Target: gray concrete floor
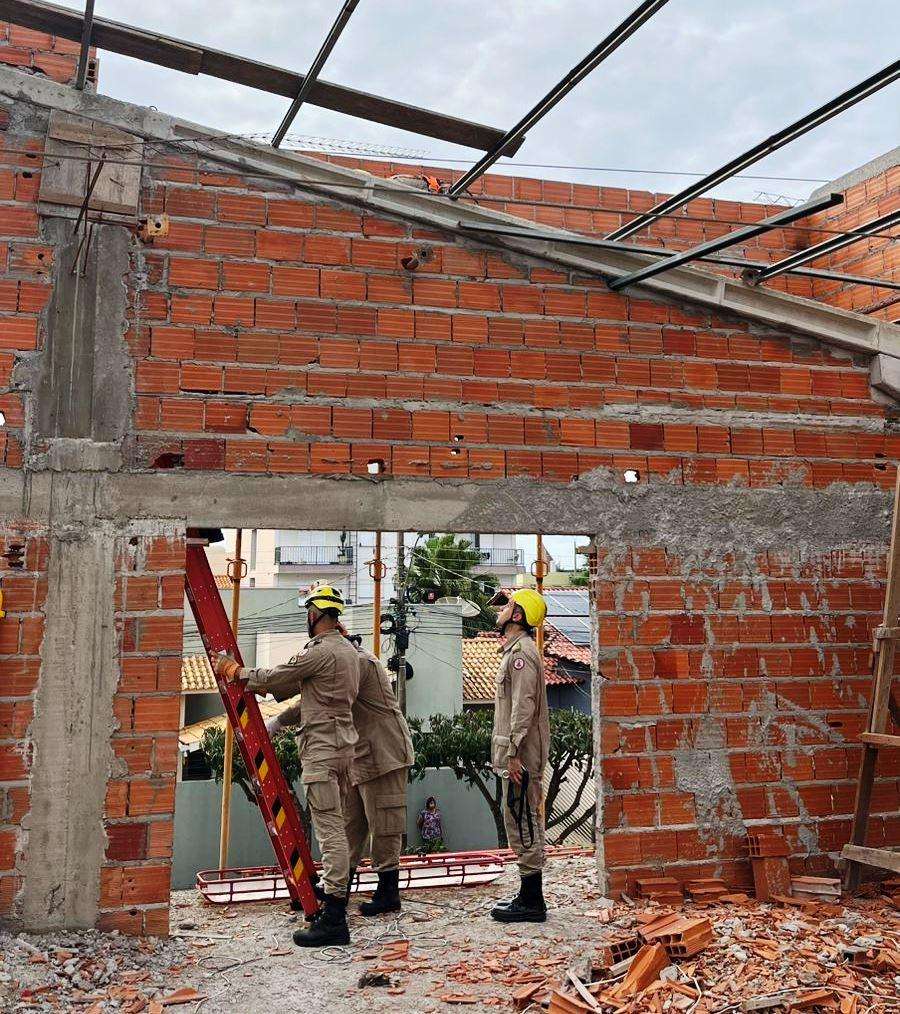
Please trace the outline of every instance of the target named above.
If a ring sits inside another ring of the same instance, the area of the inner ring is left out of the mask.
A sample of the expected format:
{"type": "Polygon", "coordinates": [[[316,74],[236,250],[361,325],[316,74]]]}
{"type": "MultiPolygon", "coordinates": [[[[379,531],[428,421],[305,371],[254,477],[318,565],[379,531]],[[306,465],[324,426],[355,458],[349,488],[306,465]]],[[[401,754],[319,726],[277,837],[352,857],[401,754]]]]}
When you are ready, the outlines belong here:
{"type": "MultiPolygon", "coordinates": [[[[559,860],[548,868],[546,893],[552,916],[542,925],[504,926],[489,919],[489,909],[496,900],[510,898],[518,888],[515,867],[508,866],[499,880],[483,887],[405,892],[403,913],[369,920],[354,914],[351,919],[351,947],[308,952],[294,947],[290,936],[302,919],[280,904],[248,904],[219,909],[205,903],[195,891],[173,894],[172,926],[190,925],[190,947],[198,956],[198,964],[180,978],[178,985],[191,985],[209,997],[200,1009],[205,1014],[239,1011],[243,1014],[273,1014],[285,1011],[341,1013],[390,1011],[418,1014],[456,1009],[437,999],[448,993],[473,994],[506,1007],[514,987],[495,978],[516,970],[534,970],[534,963],[556,955],[561,971],[595,953],[598,944],[597,921],[583,916],[591,901],[585,895],[598,896],[593,858],[559,860]],[[357,986],[363,973],[384,964],[376,957],[385,943],[406,938],[411,942],[405,967],[388,973],[394,987],[357,986]],[[457,982],[446,973],[464,960],[475,973],[485,974],[485,962],[496,964],[486,983],[457,982]]],[[[491,1010],[494,1005],[478,1002],[458,1009],[491,1010]]]]}

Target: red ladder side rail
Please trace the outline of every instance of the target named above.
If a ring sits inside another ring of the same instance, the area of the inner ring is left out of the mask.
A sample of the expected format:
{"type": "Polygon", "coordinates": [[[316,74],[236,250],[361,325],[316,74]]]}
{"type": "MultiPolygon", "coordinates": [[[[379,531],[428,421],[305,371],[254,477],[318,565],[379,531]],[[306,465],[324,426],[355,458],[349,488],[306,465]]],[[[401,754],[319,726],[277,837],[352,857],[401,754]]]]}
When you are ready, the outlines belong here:
{"type": "MultiPolygon", "coordinates": [[[[247,689],[244,681],[226,681],[216,675],[216,681],[244,763],[251,779],[276,857],[286,881],[292,901],[299,902],[307,916],[317,911],[319,904],[313,890],[310,874],[314,868],[308,844],[292,794],[282,772],[261,715],[255,694],[247,689]]],[[[200,530],[188,529],[186,555],[186,593],[206,651],[228,654],[243,665],[241,656],[205,552],[209,540],[200,530]]]]}

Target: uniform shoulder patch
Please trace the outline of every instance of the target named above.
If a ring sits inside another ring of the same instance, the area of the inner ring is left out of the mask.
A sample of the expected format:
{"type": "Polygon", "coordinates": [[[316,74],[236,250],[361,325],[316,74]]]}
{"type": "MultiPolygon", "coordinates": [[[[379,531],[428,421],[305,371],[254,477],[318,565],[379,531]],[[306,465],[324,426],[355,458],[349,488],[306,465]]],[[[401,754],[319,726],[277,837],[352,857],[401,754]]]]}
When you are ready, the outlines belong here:
{"type": "Polygon", "coordinates": [[[512,661],[512,666],[516,671],[521,670],[525,668],[526,663],[524,657],[517,657],[512,661]]]}

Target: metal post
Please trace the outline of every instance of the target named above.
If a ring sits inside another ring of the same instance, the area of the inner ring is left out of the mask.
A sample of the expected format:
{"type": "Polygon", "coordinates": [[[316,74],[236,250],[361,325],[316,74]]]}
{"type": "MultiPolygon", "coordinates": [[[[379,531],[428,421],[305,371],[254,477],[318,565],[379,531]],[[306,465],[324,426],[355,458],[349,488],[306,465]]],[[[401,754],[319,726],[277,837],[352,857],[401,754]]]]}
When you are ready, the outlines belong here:
{"type": "Polygon", "coordinates": [[[818,126],[900,78],[900,60],[898,60],[793,123],[678,193],[656,205],[647,212],[639,215],[632,221],[609,234],[607,239],[623,239],[641,230],[660,213],[666,214],[681,207],[818,126]]]}
{"type": "Polygon", "coordinates": [[[397,697],[401,712],[405,716],[407,711],[406,696],[406,661],[405,657],[408,637],[406,625],[406,591],[405,586],[406,580],[404,532],[397,532],[397,547],[396,590],[397,608],[395,642],[397,646],[398,659],[397,676],[397,697]]]}
{"type": "Polygon", "coordinates": [[[609,283],[609,288],[616,291],[670,270],[679,265],[689,263],[701,257],[754,237],[768,230],[772,225],[785,226],[808,215],[843,203],[843,196],[839,194],[829,194],[781,212],[762,221],[734,231],[725,235],[676,254],[670,258],[650,264],[634,272],[615,279],[609,283]]]}
{"type": "MultiPolygon", "coordinates": [[[[223,766],[223,778],[219,854],[219,869],[225,869],[227,865],[230,831],[230,812],[232,788],[232,775],[234,740],[234,733],[230,722],[226,720],[223,766]]],[[[236,529],[235,549],[235,558],[229,562],[229,574],[232,584],[231,627],[236,639],[238,633],[241,581],[245,573],[245,563],[241,556],[242,548],[242,528],[236,529]]]]}
{"type": "Polygon", "coordinates": [[[369,562],[369,570],[372,577],[374,586],[373,601],[373,645],[372,650],[375,655],[380,657],[381,651],[381,609],[382,581],[385,575],[385,569],[382,559],[382,534],[379,530],[375,535],[375,550],[374,559],[369,562]]]}
{"type": "Polygon", "coordinates": [[[339,37],[360,0],[345,0],[344,4],[314,60],[303,80],[301,87],[273,138],[272,146],[277,148],[286,135],[299,110],[313,88],[324,65],[339,37]]]}
{"type": "MultiPolygon", "coordinates": [[[[534,573],[536,584],[536,589],[539,594],[543,595],[543,582],[545,575],[545,563],[542,537],[539,533],[536,537],[537,541],[537,555],[534,573]]],[[[542,624],[537,631],[536,642],[538,653],[542,656],[544,645],[544,630],[542,624]]]]}
{"type": "Polygon", "coordinates": [[[762,269],[746,268],[742,273],[742,277],[751,284],[756,284],[779,275],[808,262],[856,243],[868,233],[873,233],[896,224],[900,221],[900,209],[875,219],[855,229],[854,235],[830,237],[822,242],[790,255],[762,269]]]}
{"type": "Polygon", "coordinates": [[[75,88],[82,91],[85,86],[89,60],[93,23],[95,0],[86,0],[79,58],[76,75],[75,88]]]}
{"type": "Polygon", "coordinates": [[[507,150],[521,142],[527,131],[541,119],[585,78],[660,9],[666,4],[669,0],[645,0],[559,82],[512,128],[469,170],[447,191],[452,199],[464,191],[493,165],[507,150]]]}

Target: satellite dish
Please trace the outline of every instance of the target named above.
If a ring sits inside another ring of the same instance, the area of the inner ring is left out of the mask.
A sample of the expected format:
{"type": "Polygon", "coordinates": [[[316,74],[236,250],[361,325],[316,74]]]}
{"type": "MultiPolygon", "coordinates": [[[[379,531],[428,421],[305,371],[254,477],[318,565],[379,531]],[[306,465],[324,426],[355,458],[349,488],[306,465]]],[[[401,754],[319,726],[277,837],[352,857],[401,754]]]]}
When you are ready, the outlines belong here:
{"type": "Polygon", "coordinates": [[[446,605],[459,606],[461,610],[461,615],[465,618],[473,618],[481,614],[481,609],[474,603],[460,596],[444,596],[435,601],[435,605],[446,605]]]}

